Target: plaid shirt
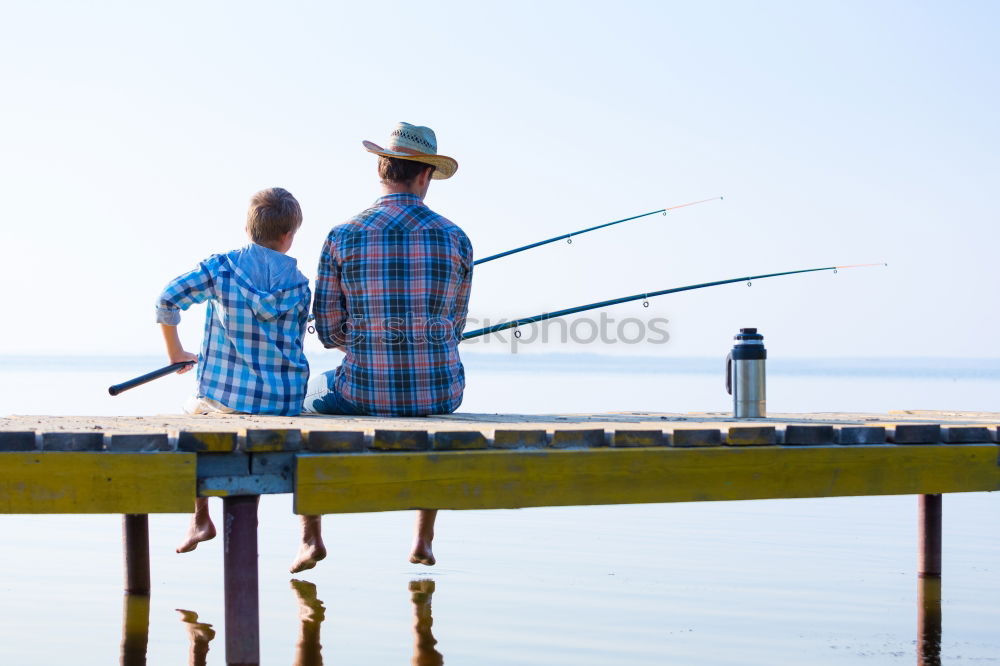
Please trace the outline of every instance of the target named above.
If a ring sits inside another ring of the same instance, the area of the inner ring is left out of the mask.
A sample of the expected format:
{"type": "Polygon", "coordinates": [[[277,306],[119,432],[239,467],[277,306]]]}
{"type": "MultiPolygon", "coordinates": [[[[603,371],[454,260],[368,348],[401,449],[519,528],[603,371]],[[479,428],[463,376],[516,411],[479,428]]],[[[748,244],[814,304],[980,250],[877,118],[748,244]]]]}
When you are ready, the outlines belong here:
{"type": "Polygon", "coordinates": [[[451,413],[460,405],[465,384],[464,371],[457,348],[467,314],[473,266],[471,242],[459,227],[427,208],[418,196],[403,193],[384,196],[347,223],[333,228],[326,240],[319,264],[313,310],[318,334],[324,346],[342,348],[347,356],[336,372],[333,387],[347,402],[377,417],[451,413]]]}
{"type": "Polygon", "coordinates": [[[295,259],[255,244],[206,259],[196,269],[177,278],[168,285],[160,297],[157,308],[157,322],[175,326],[180,320],[180,312],[195,303],[209,301],[198,373],[199,395],[213,399],[236,411],[255,414],[297,415],[301,410],[310,369],[302,348],[310,297],[308,281],[297,268],[295,259]]]}

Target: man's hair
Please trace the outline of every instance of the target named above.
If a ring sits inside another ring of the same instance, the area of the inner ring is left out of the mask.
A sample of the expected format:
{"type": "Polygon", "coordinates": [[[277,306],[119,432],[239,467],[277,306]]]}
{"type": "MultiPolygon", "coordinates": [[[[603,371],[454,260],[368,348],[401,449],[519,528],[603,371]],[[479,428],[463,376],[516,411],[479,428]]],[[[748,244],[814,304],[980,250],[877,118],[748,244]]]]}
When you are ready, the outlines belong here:
{"type": "Polygon", "coordinates": [[[410,185],[418,175],[428,168],[434,170],[434,166],[429,164],[412,160],[379,156],[378,163],[378,171],[380,178],[383,182],[391,182],[403,185],[410,185]]]}
{"type": "Polygon", "coordinates": [[[247,231],[252,241],[258,244],[265,245],[279,241],[283,235],[300,227],[303,219],[302,211],[299,204],[292,194],[282,188],[269,188],[258,192],[252,196],[247,216],[247,231]]]}

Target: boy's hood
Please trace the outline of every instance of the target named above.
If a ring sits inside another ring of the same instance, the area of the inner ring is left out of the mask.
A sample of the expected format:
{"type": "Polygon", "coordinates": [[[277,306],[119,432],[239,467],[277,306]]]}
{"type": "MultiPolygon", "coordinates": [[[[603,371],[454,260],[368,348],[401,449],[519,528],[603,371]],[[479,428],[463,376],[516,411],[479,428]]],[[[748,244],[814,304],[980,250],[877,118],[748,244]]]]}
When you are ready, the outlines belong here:
{"type": "Polygon", "coordinates": [[[278,318],[304,300],[303,292],[308,293],[308,281],[297,268],[296,259],[257,244],[251,244],[221,256],[222,263],[231,269],[237,285],[256,317],[262,321],[268,321],[278,318]]]}

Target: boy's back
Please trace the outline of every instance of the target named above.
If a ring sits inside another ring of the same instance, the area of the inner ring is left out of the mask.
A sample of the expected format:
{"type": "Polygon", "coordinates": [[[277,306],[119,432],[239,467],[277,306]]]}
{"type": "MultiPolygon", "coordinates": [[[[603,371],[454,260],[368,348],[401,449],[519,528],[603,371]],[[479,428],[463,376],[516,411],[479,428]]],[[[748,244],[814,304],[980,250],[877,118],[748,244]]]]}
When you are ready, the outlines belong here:
{"type": "Polygon", "coordinates": [[[195,303],[209,301],[198,373],[198,395],[233,411],[257,414],[295,415],[300,413],[310,370],[302,348],[310,300],[309,282],[297,268],[296,260],[285,254],[301,221],[301,210],[287,191],[276,188],[258,193],[252,200],[247,229],[253,243],[225,254],[214,255],[200,263],[196,269],[177,278],[169,284],[161,295],[157,307],[157,321],[163,325],[170,357],[175,362],[185,354],[175,334],[181,311],[195,303]]]}
{"type": "Polygon", "coordinates": [[[198,375],[199,395],[212,399],[235,411],[260,414],[294,415],[300,413],[309,371],[303,348],[303,338],[310,298],[308,281],[297,268],[296,259],[259,245],[251,244],[246,247],[206,259],[194,270],[172,281],[161,295],[157,310],[159,323],[177,325],[180,310],[209,299],[198,375]]]}

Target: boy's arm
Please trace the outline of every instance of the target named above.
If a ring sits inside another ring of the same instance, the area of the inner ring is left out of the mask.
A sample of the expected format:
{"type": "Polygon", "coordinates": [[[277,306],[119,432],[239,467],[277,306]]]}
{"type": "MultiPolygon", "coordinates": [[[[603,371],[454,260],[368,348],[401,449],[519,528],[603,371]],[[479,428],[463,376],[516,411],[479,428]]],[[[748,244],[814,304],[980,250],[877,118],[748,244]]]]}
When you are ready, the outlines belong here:
{"type": "MultiPolygon", "coordinates": [[[[198,358],[196,354],[185,351],[178,335],[177,325],[180,321],[180,310],[187,309],[190,305],[208,300],[213,294],[214,281],[206,262],[202,262],[198,268],[177,278],[166,287],[158,300],[156,321],[160,324],[169,359],[173,363],[191,360],[197,362],[198,358]]],[[[194,366],[187,366],[178,371],[178,375],[188,371],[194,366]]]]}
{"type": "MultiPolygon", "coordinates": [[[[171,364],[186,361],[193,361],[197,364],[198,358],[197,354],[193,354],[184,350],[175,325],[161,324],[161,328],[169,359],[171,364]]],[[[189,371],[194,366],[188,365],[177,371],[177,374],[182,374],[189,371]]]]}
{"type": "Polygon", "coordinates": [[[317,271],[315,295],[313,306],[317,334],[324,347],[343,350],[346,342],[343,328],[347,318],[346,305],[341,289],[340,274],[340,266],[336,259],[333,243],[328,237],[324,244],[317,271]]]}

